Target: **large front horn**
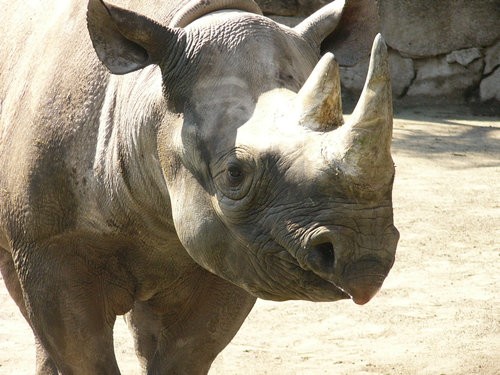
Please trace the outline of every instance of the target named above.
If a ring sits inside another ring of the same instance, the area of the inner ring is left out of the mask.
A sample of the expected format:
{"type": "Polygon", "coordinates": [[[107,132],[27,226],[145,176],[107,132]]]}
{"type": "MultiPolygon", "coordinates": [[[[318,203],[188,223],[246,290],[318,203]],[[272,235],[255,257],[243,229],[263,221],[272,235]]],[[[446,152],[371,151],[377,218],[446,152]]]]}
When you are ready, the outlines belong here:
{"type": "Polygon", "coordinates": [[[375,186],[380,182],[386,183],[393,176],[393,164],[390,152],[392,136],[392,123],[393,119],[392,100],[387,48],[382,36],[378,34],[373,43],[367,78],[360,98],[353,113],[345,125],[331,133],[331,141],[341,147],[336,151],[340,159],[340,168],[349,174],[354,174],[361,178],[363,184],[375,186]]]}
{"type": "Polygon", "coordinates": [[[314,46],[319,48],[322,41],[330,34],[331,34],[336,27],[341,17],[343,9],[345,4],[345,0],[337,0],[323,7],[308,17],[294,28],[295,31],[314,46]]]}

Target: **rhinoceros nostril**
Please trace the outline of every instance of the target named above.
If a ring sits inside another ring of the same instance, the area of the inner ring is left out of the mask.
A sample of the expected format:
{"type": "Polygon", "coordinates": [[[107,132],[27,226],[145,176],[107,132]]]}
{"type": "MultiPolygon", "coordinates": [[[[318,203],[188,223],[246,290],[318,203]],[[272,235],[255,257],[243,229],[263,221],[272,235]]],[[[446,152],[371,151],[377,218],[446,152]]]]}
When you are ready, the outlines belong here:
{"type": "Polygon", "coordinates": [[[324,242],[312,246],[309,253],[307,258],[309,266],[315,271],[326,272],[332,272],[335,264],[335,254],[333,245],[329,242],[324,242]]]}

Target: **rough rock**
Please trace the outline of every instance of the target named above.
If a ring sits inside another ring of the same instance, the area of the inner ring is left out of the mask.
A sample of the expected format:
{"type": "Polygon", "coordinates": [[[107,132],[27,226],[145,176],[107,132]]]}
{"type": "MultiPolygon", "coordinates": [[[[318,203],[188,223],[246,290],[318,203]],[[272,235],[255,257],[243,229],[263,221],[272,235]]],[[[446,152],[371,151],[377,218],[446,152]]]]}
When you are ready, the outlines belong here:
{"type": "Polygon", "coordinates": [[[493,70],[499,66],[500,66],[500,39],[497,43],[492,46],[488,48],[486,48],[484,55],[485,55],[484,60],[485,61],[484,74],[490,74],[493,70]]]}
{"type": "Polygon", "coordinates": [[[295,17],[277,16],[270,16],[268,17],[279,23],[290,27],[294,27],[305,19],[305,17],[295,17]]]}
{"type": "Polygon", "coordinates": [[[312,13],[321,7],[332,1],[329,0],[256,0],[256,1],[266,15],[289,16],[306,16],[312,13]]]}
{"type": "Polygon", "coordinates": [[[377,0],[381,24],[382,33],[391,47],[398,50],[404,55],[412,57],[435,56],[457,50],[474,47],[482,47],[490,45],[500,37],[500,8],[498,0],[482,0],[478,1],[462,0],[443,0],[439,1],[417,0],[408,1],[394,0],[377,0]]]}
{"type": "Polygon", "coordinates": [[[481,79],[484,64],[483,59],[478,59],[471,63],[466,67],[457,63],[448,63],[445,57],[438,57],[434,58],[424,59],[414,61],[417,73],[415,78],[407,93],[408,96],[445,96],[452,97],[463,96],[466,91],[472,87],[476,87],[481,79]]]}
{"type": "Polygon", "coordinates": [[[480,84],[480,97],[481,101],[485,101],[493,99],[500,101],[500,66],[490,75],[482,80],[480,84]]]}
{"type": "MultiPolygon", "coordinates": [[[[322,43],[322,52],[331,51],[341,67],[341,76],[343,87],[354,93],[359,93],[364,85],[372,42],[377,33],[381,32],[390,48],[389,52],[391,74],[394,97],[413,96],[438,96],[454,98],[463,98],[478,95],[482,101],[498,97],[500,58],[500,28],[497,23],[500,18],[500,0],[445,0],[439,1],[417,0],[348,0],[343,16],[335,31],[322,43]]],[[[332,0],[256,0],[266,14],[282,24],[293,27],[310,14],[332,0]]]]}
{"type": "Polygon", "coordinates": [[[391,82],[392,86],[393,96],[399,97],[405,94],[415,76],[414,64],[412,59],[402,57],[397,51],[389,50],[389,64],[391,76],[391,82]]]}
{"type": "Polygon", "coordinates": [[[296,16],[298,12],[298,4],[296,0],[256,0],[256,1],[262,10],[264,14],[268,15],[289,16],[296,16]]]}
{"type": "MultiPolygon", "coordinates": [[[[397,51],[389,50],[389,60],[393,97],[399,97],[404,94],[405,94],[413,79],[415,74],[413,61],[410,59],[401,57],[397,51]]],[[[340,67],[341,76],[341,80],[343,87],[354,93],[359,94],[363,88],[368,70],[369,61],[369,57],[367,57],[352,67],[340,67]]]]}
{"type": "Polygon", "coordinates": [[[299,13],[297,14],[300,16],[307,16],[314,12],[315,11],[331,2],[333,0],[297,0],[298,4],[299,13]]]}
{"type": "Polygon", "coordinates": [[[358,94],[362,91],[367,74],[369,62],[369,56],[353,66],[348,67],[340,66],[341,81],[343,88],[347,89],[352,92],[358,94]]]}
{"type": "MultiPolygon", "coordinates": [[[[330,51],[335,54],[336,58],[340,65],[347,66],[353,66],[368,56],[375,36],[380,31],[376,3],[372,0],[349,0],[346,4],[341,20],[334,33],[325,40],[322,45],[322,52],[330,51]]],[[[264,13],[278,22],[289,26],[293,26],[321,7],[331,2],[331,0],[256,0],[264,13]]]]}
{"type": "Polygon", "coordinates": [[[345,66],[353,66],[367,58],[369,56],[374,38],[379,31],[379,21],[375,1],[371,0],[349,0],[346,4],[340,23],[335,30],[322,44],[322,50],[334,53],[339,64],[345,66]]]}
{"type": "Polygon", "coordinates": [[[454,51],[446,56],[446,62],[450,64],[456,62],[463,66],[468,66],[472,62],[482,57],[481,51],[477,48],[468,48],[470,49],[465,49],[454,51]]]}

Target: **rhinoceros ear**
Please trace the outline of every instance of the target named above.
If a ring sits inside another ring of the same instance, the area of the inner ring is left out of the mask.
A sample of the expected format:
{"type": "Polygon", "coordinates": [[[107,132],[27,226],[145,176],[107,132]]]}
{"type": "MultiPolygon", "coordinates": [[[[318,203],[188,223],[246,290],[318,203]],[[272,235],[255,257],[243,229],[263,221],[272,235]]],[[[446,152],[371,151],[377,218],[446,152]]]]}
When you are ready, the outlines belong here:
{"type": "Polygon", "coordinates": [[[313,45],[319,48],[321,43],[336,27],[340,20],[343,10],[345,4],[345,0],[335,0],[335,1],[321,8],[296,26],[295,26],[294,30],[313,45]]]}
{"type": "Polygon", "coordinates": [[[130,11],[108,4],[101,0],[89,0],[87,15],[87,25],[94,48],[99,58],[113,74],[125,74],[142,68],[150,64],[158,63],[164,59],[166,50],[174,56],[176,51],[172,51],[183,34],[182,30],[165,27],[146,17],[130,11]]]}

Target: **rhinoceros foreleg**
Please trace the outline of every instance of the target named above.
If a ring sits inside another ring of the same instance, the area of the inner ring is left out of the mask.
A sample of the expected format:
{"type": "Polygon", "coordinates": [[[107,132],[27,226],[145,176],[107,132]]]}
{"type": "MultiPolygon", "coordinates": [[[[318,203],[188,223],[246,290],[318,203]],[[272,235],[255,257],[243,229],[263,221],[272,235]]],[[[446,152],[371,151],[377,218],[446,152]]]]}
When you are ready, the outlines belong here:
{"type": "MultiPolygon", "coordinates": [[[[31,322],[28,316],[25,303],[23,298],[21,286],[14,265],[11,254],[0,247],[0,270],[8,292],[19,308],[24,317],[31,326],[31,322]]],[[[36,353],[36,375],[57,375],[58,373],[56,366],[43,346],[35,335],[36,353]]]]}
{"type": "Polygon", "coordinates": [[[148,367],[148,364],[152,362],[154,356],[157,349],[159,336],[161,334],[162,326],[162,318],[161,314],[156,313],[154,308],[147,302],[136,301],[132,310],[125,315],[125,319],[134,338],[134,341],[136,354],[145,373],[148,367]]]}
{"type": "Polygon", "coordinates": [[[136,302],[133,309],[127,316],[127,320],[136,340],[136,351],[148,374],[206,374],[215,358],[231,340],[239,329],[255,302],[255,298],[243,290],[210,273],[200,269],[198,277],[193,277],[189,287],[191,291],[189,297],[179,303],[172,305],[172,300],[178,291],[166,292],[163,296],[144,302],[136,302]]]}
{"type": "Polygon", "coordinates": [[[118,254],[110,253],[110,249],[97,249],[91,244],[80,238],[59,238],[50,240],[45,244],[23,248],[13,257],[26,303],[26,309],[34,331],[62,374],[120,374],[113,349],[113,327],[116,315],[124,313],[132,307],[133,298],[126,272],[122,268],[118,254]]]}

